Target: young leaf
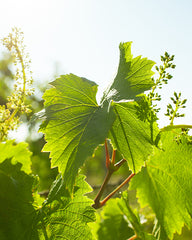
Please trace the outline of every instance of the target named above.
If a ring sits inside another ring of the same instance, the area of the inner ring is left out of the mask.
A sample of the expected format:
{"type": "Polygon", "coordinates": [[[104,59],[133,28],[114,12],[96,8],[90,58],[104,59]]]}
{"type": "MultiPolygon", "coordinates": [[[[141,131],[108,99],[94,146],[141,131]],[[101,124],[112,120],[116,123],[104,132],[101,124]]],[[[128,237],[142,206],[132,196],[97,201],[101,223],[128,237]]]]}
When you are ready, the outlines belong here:
{"type": "Polygon", "coordinates": [[[63,183],[59,177],[58,181],[57,179],[53,185],[46,204],[42,209],[44,214],[44,218],[43,222],[45,223],[44,227],[46,230],[48,236],[52,239],[57,240],[55,239],[82,240],[91,240],[92,236],[91,231],[87,223],[95,221],[95,213],[94,215],[95,210],[91,207],[94,202],[83,195],[92,190],[89,185],[85,181],[85,177],[81,175],[77,177],[75,186],[74,191],[73,199],[69,196],[67,196],[64,187],[63,183]],[[55,198],[52,196],[55,195],[55,198]]]}
{"type": "Polygon", "coordinates": [[[137,189],[137,196],[142,206],[150,205],[155,213],[161,228],[161,239],[173,239],[173,234],[176,232],[180,234],[183,226],[185,223],[190,228],[192,212],[192,162],[191,163],[192,156],[192,146],[188,144],[184,138],[181,138],[181,143],[174,141],[175,133],[171,132],[162,133],[162,150],[156,149],[148,162],[146,167],[142,169],[142,171],[133,178],[131,182],[131,189],[137,189]]]}
{"type": "Polygon", "coordinates": [[[14,145],[14,140],[10,140],[5,143],[0,143],[0,163],[7,159],[11,159],[12,164],[21,163],[22,165],[21,170],[26,172],[28,175],[31,171],[31,161],[30,159],[31,153],[27,148],[28,144],[23,142],[16,145],[15,143],[14,145]]]}
{"type": "Polygon", "coordinates": [[[69,75],[61,76],[60,78],[55,80],[52,84],[54,88],[47,90],[44,95],[47,120],[46,124],[45,122],[46,128],[42,127],[42,132],[44,132],[47,143],[43,150],[51,152],[50,156],[52,159],[52,167],[58,166],[64,178],[65,183],[70,192],[72,191],[76,175],[77,175],[78,169],[84,162],[87,157],[93,154],[95,148],[104,141],[114,120],[114,115],[110,108],[108,110],[108,104],[98,106],[96,99],[97,86],[95,83],[71,74],[69,75]]]}
{"type": "Polygon", "coordinates": [[[154,136],[158,133],[157,129],[151,130],[149,123],[140,120],[137,115],[137,107],[136,109],[137,103],[135,102],[123,102],[121,103],[113,103],[114,110],[117,116],[115,121],[110,132],[109,137],[112,141],[114,147],[118,149],[122,154],[124,158],[128,161],[129,168],[135,173],[139,171],[143,165],[148,156],[151,152],[153,143],[152,139],[152,130],[154,136]]]}
{"type": "Polygon", "coordinates": [[[134,58],[133,57],[131,53],[131,42],[127,42],[125,43],[120,43],[119,47],[120,51],[120,59],[118,71],[116,76],[112,84],[109,88],[104,94],[103,100],[111,100],[118,101],[122,100],[135,99],[137,95],[144,92],[145,91],[150,89],[154,84],[151,78],[151,77],[154,73],[150,70],[156,62],[151,61],[146,58],[141,58],[141,56],[134,58]]]}

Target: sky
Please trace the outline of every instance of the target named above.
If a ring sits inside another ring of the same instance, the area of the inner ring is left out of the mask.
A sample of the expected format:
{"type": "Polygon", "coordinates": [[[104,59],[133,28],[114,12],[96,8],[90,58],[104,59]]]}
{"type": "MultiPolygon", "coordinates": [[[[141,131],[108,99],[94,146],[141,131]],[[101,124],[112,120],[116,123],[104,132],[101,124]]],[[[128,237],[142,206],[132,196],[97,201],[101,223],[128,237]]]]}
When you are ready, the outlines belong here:
{"type": "Polygon", "coordinates": [[[24,33],[25,39],[25,44],[32,60],[32,66],[33,76],[36,81],[52,81],[55,74],[65,74],[72,73],[96,82],[99,86],[99,96],[112,80],[116,74],[119,61],[119,43],[122,42],[132,41],[132,52],[135,57],[141,55],[155,61],[158,65],[160,62],[160,55],[163,55],[165,51],[175,55],[175,59],[176,69],[172,72],[173,78],[164,88],[162,92],[163,99],[161,107],[162,111],[160,114],[160,126],[168,125],[168,119],[162,114],[166,112],[166,106],[174,91],[181,92],[183,97],[188,99],[185,119],[179,119],[175,123],[179,124],[181,123],[192,124],[192,78],[191,74],[192,64],[192,0],[186,0],[108,0],[35,0],[31,1],[21,0],[6,0],[1,4],[0,25],[0,38],[7,36],[13,26],[21,28],[24,33]]]}

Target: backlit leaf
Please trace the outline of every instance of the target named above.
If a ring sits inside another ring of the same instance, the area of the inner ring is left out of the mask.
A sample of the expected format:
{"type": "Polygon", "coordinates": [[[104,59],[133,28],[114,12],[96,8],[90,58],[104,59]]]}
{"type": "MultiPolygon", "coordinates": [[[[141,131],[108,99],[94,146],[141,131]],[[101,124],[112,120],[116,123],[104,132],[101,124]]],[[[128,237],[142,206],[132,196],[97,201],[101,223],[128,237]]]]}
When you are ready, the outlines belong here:
{"type": "Polygon", "coordinates": [[[110,132],[109,137],[112,141],[114,147],[118,149],[122,154],[124,158],[128,161],[129,168],[134,172],[138,172],[144,164],[144,161],[146,161],[149,154],[151,153],[153,144],[152,137],[152,131],[153,131],[153,135],[156,135],[158,131],[157,130],[151,130],[149,123],[140,120],[137,115],[137,107],[136,109],[137,103],[135,102],[124,102],[120,103],[113,103],[115,113],[117,117],[110,132]]]}
{"type": "Polygon", "coordinates": [[[134,58],[133,57],[131,53],[131,42],[125,42],[127,43],[122,43],[119,45],[120,53],[120,60],[117,74],[113,82],[109,88],[104,94],[103,101],[107,99],[108,101],[112,100],[117,101],[124,100],[135,99],[137,95],[144,92],[145,91],[150,89],[154,84],[151,78],[151,77],[154,73],[151,70],[151,69],[155,63],[153,61],[149,60],[146,58],[141,58],[141,56],[134,58]]]}
{"type": "Polygon", "coordinates": [[[51,151],[50,156],[52,159],[52,167],[57,166],[64,177],[64,181],[69,191],[72,191],[73,186],[78,170],[83,164],[87,157],[92,155],[98,144],[103,143],[114,120],[114,115],[110,108],[108,110],[108,104],[98,106],[96,99],[97,85],[93,82],[87,80],[71,74],[69,75],[62,76],[51,84],[55,87],[46,91],[44,95],[46,114],[48,122],[44,130],[42,126],[42,131],[44,132],[47,143],[44,148],[44,151],[51,151]]]}
{"type": "Polygon", "coordinates": [[[175,132],[162,133],[162,150],[156,149],[148,162],[146,167],[131,180],[131,189],[137,189],[137,196],[142,206],[150,205],[155,213],[159,222],[161,233],[161,239],[167,239],[165,238],[173,239],[173,234],[176,232],[180,234],[185,223],[190,228],[192,212],[192,168],[192,145],[187,143],[186,139],[182,138],[180,143],[175,140],[175,132]]]}

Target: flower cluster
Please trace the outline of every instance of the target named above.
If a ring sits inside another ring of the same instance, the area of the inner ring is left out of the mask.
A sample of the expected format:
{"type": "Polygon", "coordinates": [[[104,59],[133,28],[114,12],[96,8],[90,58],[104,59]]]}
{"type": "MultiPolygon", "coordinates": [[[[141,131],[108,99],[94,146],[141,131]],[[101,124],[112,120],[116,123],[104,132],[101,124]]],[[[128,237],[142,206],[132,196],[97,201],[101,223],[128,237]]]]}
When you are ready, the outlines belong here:
{"type": "Polygon", "coordinates": [[[169,98],[172,100],[173,104],[172,106],[172,104],[168,104],[167,107],[167,114],[166,112],[165,116],[168,116],[170,121],[170,125],[173,125],[174,118],[182,117],[186,116],[184,114],[180,114],[178,111],[179,109],[187,107],[185,105],[185,104],[187,101],[187,99],[181,100],[181,93],[177,94],[178,93],[174,92],[174,97],[169,98]]]}
{"type": "Polygon", "coordinates": [[[162,55],[161,58],[162,65],[158,66],[155,67],[159,78],[155,79],[153,77],[154,85],[152,88],[152,89],[148,95],[149,100],[152,105],[154,110],[156,113],[159,112],[159,108],[155,108],[157,107],[156,103],[154,106],[153,102],[162,100],[161,99],[161,95],[157,92],[156,91],[157,89],[161,89],[163,84],[168,84],[168,80],[172,79],[172,75],[166,71],[171,68],[171,69],[175,69],[176,65],[174,63],[173,65],[174,55],[170,56],[166,51],[163,57],[162,55]]]}
{"type": "Polygon", "coordinates": [[[0,106],[0,141],[4,140],[7,136],[9,131],[14,129],[18,126],[19,122],[19,118],[22,114],[31,112],[30,106],[26,104],[26,97],[32,95],[34,90],[32,88],[33,79],[32,78],[32,73],[30,70],[30,65],[31,61],[28,54],[26,52],[26,47],[23,42],[24,38],[24,35],[19,28],[13,28],[11,33],[6,37],[2,39],[2,43],[7,49],[10,53],[13,58],[15,69],[14,80],[15,82],[13,92],[7,99],[6,106],[0,106]]]}
{"type": "Polygon", "coordinates": [[[157,78],[152,78],[154,84],[151,90],[148,94],[149,95],[144,95],[143,97],[138,100],[137,113],[139,117],[142,121],[146,121],[146,120],[152,123],[158,120],[157,113],[159,112],[160,108],[157,107],[157,102],[161,100],[161,96],[158,91],[158,90],[162,88],[163,84],[167,84],[168,82],[172,77],[172,76],[168,71],[168,69],[173,69],[177,66],[173,64],[174,56],[175,55],[169,55],[166,51],[164,55],[165,56],[161,56],[161,65],[155,67],[156,71],[157,78]]]}

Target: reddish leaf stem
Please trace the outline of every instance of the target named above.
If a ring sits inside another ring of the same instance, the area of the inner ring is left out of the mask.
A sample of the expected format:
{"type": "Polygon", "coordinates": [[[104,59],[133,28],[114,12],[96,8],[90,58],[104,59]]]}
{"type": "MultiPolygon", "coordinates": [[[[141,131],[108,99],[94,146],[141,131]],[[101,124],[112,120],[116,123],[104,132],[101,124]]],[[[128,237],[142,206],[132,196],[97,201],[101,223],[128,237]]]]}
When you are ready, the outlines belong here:
{"type": "Polygon", "coordinates": [[[130,238],[127,240],[133,240],[137,239],[137,235],[135,235],[130,238]]]}
{"type": "Polygon", "coordinates": [[[127,183],[128,183],[135,174],[136,173],[133,173],[123,182],[112,192],[103,200],[100,202],[100,207],[102,207],[115,193],[121,189],[119,188],[121,188],[127,183]]]}
{"type": "Polygon", "coordinates": [[[107,170],[107,173],[103,183],[94,201],[95,202],[92,206],[96,209],[97,209],[101,207],[101,203],[100,200],[105,189],[113,173],[118,170],[123,163],[127,161],[124,159],[121,160],[115,164],[113,165],[110,161],[110,164],[107,170]]]}
{"type": "Polygon", "coordinates": [[[111,175],[114,173],[111,171],[107,171],[107,174],[101,187],[94,201],[95,203],[91,206],[94,207],[96,209],[100,208],[101,207],[100,204],[100,200],[103,193],[108,182],[111,177],[111,175]]]}
{"type": "Polygon", "coordinates": [[[106,167],[108,170],[110,163],[110,158],[108,149],[107,140],[106,138],[105,140],[105,145],[106,159],[106,167]]]}
{"type": "Polygon", "coordinates": [[[122,187],[128,182],[130,181],[130,179],[136,174],[132,174],[122,183],[112,192],[102,201],[100,201],[100,200],[105,189],[113,173],[119,169],[126,160],[124,159],[121,160],[115,164],[115,162],[116,150],[113,150],[112,157],[111,161],[110,158],[108,149],[107,140],[107,139],[105,139],[105,145],[106,159],[106,163],[107,173],[106,175],[103,183],[94,201],[94,205],[93,203],[92,208],[93,206],[96,210],[97,209],[103,206],[106,202],[109,199],[122,187]]]}
{"type": "Polygon", "coordinates": [[[125,161],[127,160],[123,159],[121,160],[115,164],[114,163],[115,171],[116,171],[121,167],[124,162],[127,162],[125,161]]]}
{"type": "Polygon", "coordinates": [[[111,162],[114,166],[115,163],[115,160],[116,150],[113,150],[112,158],[111,162]]]}

